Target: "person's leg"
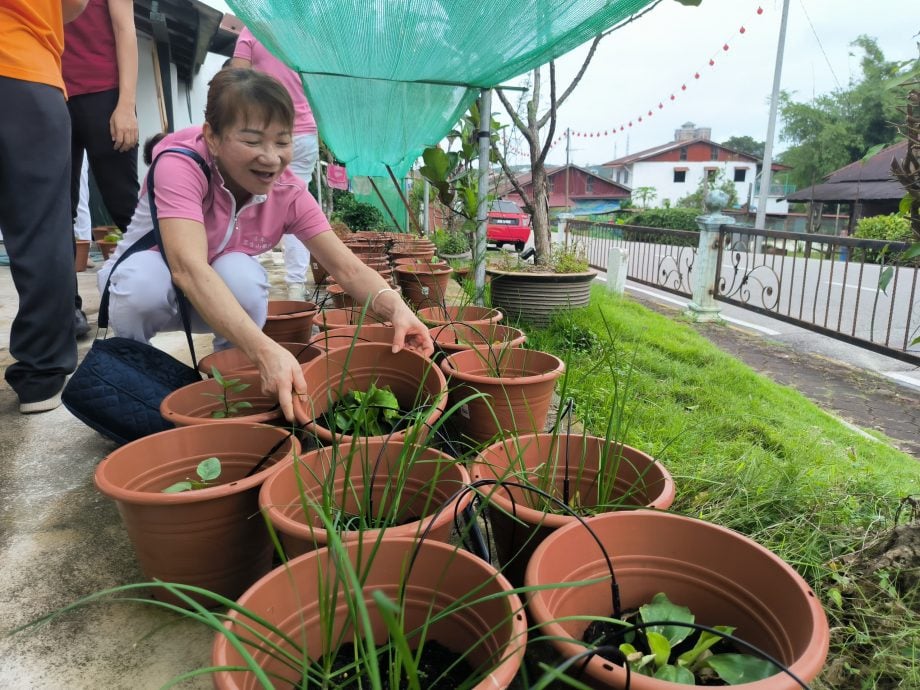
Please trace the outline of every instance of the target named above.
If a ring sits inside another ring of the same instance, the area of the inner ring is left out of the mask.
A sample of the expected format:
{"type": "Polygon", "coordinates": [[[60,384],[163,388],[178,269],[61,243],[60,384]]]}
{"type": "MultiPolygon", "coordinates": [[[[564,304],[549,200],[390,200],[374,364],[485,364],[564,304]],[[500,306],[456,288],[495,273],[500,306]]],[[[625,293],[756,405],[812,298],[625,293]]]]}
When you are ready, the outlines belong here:
{"type": "MultiPolygon", "coordinates": [[[[169,271],[159,252],[145,249],[125,259],[113,274],[110,286],[109,322],[116,335],[147,343],[156,333],[183,329],[178,312],[175,293],[169,271]]],[[[112,267],[107,265],[99,273],[97,278],[100,293],[104,288],[112,267]]]]}
{"type": "Polygon", "coordinates": [[[19,308],[11,326],[10,353],[17,361],[6,369],[5,379],[19,396],[21,412],[38,412],[57,408],[66,378],[75,368],[77,355],[73,318],[74,274],[74,250],[71,211],[67,193],[70,181],[70,123],[64,98],[60,90],[46,85],[0,77],[0,151],[0,219],[13,280],[19,296],[19,308]]]}
{"type": "MultiPolygon", "coordinates": [[[[290,235],[284,235],[282,239],[282,246],[284,250],[284,259],[286,271],[285,280],[288,286],[288,297],[294,299],[304,299],[304,284],[310,257],[309,252],[300,240],[290,235]]],[[[314,134],[302,134],[294,137],[294,148],[292,160],[290,166],[291,170],[309,185],[311,176],[318,157],[318,137],[314,134]]]]}
{"type": "MultiPolygon", "coordinates": [[[[242,307],[256,324],[261,328],[266,320],[270,287],[265,269],[255,257],[240,252],[233,252],[219,256],[212,264],[212,267],[227,285],[242,307]]],[[[214,351],[230,347],[231,343],[221,336],[216,336],[214,340],[214,351]]]]}
{"type": "MultiPolygon", "coordinates": [[[[80,198],[80,180],[84,159],[84,148],[83,131],[87,125],[86,118],[80,114],[84,111],[81,106],[83,96],[76,96],[68,100],[67,105],[71,126],[71,137],[70,142],[72,163],[69,188],[70,196],[71,224],[75,226],[80,198]]],[[[82,309],[82,298],[79,293],[75,276],[74,300],[75,312],[74,316],[76,337],[81,338],[89,333],[90,329],[86,316],[82,309]]]]}
{"type": "MultiPolygon", "coordinates": [[[[91,225],[91,218],[89,209],[88,172],[88,163],[84,157],[81,167],[79,186],[78,203],[76,213],[76,218],[74,224],[74,233],[77,239],[86,240],[92,240],[91,225]]],[[[71,165],[77,165],[73,161],[71,165]]]]}
{"type": "Polygon", "coordinates": [[[89,165],[105,206],[115,224],[124,232],[130,222],[137,204],[139,188],[138,171],[138,146],[122,153],[114,149],[109,126],[110,117],[117,103],[118,89],[77,97],[79,105],[70,109],[80,121],[82,141],[89,160],[89,165]]]}

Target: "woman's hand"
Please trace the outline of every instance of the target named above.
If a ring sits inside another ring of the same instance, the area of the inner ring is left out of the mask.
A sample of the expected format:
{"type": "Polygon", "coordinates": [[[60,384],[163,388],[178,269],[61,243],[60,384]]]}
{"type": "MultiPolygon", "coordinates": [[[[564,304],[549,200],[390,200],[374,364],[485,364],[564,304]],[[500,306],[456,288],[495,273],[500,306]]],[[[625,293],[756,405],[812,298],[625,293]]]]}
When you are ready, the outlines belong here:
{"type": "Polygon", "coordinates": [[[434,345],[428,327],[424,325],[410,309],[405,307],[395,309],[390,319],[394,328],[393,349],[394,354],[405,348],[427,357],[431,356],[434,352],[434,345]]]}
{"type": "Polygon", "coordinates": [[[266,395],[275,395],[286,420],[294,423],[293,395],[305,396],[308,392],[301,365],[290,351],[266,338],[266,344],[259,354],[257,364],[260,372],[262,392],[266,395]]]}

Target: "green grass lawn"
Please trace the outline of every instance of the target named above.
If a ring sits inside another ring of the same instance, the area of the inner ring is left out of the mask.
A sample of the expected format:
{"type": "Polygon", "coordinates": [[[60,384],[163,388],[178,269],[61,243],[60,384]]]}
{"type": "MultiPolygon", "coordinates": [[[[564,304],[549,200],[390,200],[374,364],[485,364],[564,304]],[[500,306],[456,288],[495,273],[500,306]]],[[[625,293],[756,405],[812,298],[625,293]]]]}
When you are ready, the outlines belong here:
{"type": "Polygon", "coordinates": [[[591,432],[603,436],[611,395],[617,386],[621,395],[628,379],[626,442],[658,457],[674,476],[678,495],[672,510],[704,519],[745,533],[782,557],[804,576],[824,603],[833,632],[828,666],[814,688],[920,688],[920,612],[914,592],[899,593],[892,574],[858,577],[839,560],[891,529],[900,498],[920,491],[920,462],[895,448],[862,438],[793,389],[776,384],[713,346],[686,324],[661,316],[630,300],[609,295],[603,288],[595,288],[591,306],[559,320],[546,330],[528,330],[530,347],[560,353],[569,350],[568,394],[575,398],[577,414],[591,432]]]}

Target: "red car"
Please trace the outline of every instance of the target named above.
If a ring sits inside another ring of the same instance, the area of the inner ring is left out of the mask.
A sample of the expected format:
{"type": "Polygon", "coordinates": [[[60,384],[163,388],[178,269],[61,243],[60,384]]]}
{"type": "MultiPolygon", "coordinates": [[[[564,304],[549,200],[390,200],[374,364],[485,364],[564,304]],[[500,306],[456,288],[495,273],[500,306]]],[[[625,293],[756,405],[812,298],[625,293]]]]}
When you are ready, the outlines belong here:
{"type": "Polygon", "coordinates": [[[506,200],[496,200],[491,203],[491,208],[487,215],[487,232],[486,236],[487,242],[500,246],[504,244],[512,244],[518,252],[523,250],[531,232],[529,215],[523,213],[516,203],[506,200]]]}

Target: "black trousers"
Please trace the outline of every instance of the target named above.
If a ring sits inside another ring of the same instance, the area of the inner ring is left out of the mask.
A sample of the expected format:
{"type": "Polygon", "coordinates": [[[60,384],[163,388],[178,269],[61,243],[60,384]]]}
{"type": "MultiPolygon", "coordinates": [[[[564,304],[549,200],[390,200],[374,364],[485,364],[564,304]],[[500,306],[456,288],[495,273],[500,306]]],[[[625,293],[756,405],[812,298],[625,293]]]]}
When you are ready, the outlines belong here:
{"type": "MultiPolygon", "coordinates": [[[[72,126],[71,143],[72,168],[70,182],[71,219],[75,222],[79,198],[80,178],[84,155],[88,158],[89,166],[105,205],[115,224],[124,232],[130,222],[137,204],[139,188],[138,173],[138,146],[122,153],[114,149],[110,131],[109,122],[118,100],[118,89],[100,92],[71,97],[67,103],[72,126]]],[[[78,309],[82,306],[82,300],[77,293],[75,304],[78,309]]]]}
{"type": "Polygon", "coordinates": [[[23,403],[48,399],[62,389],[67,374],[75,370],[77,353],[74,326],[73,300],[75,292],[73,228],[67,189],[70,178],[70,120],[62,91],[54,87],[0,76],[0,220],[14,284],[19,297],[18,311],[11,325],[10,352],[17,361],[6,369],[5,378],[23,403]]]}

